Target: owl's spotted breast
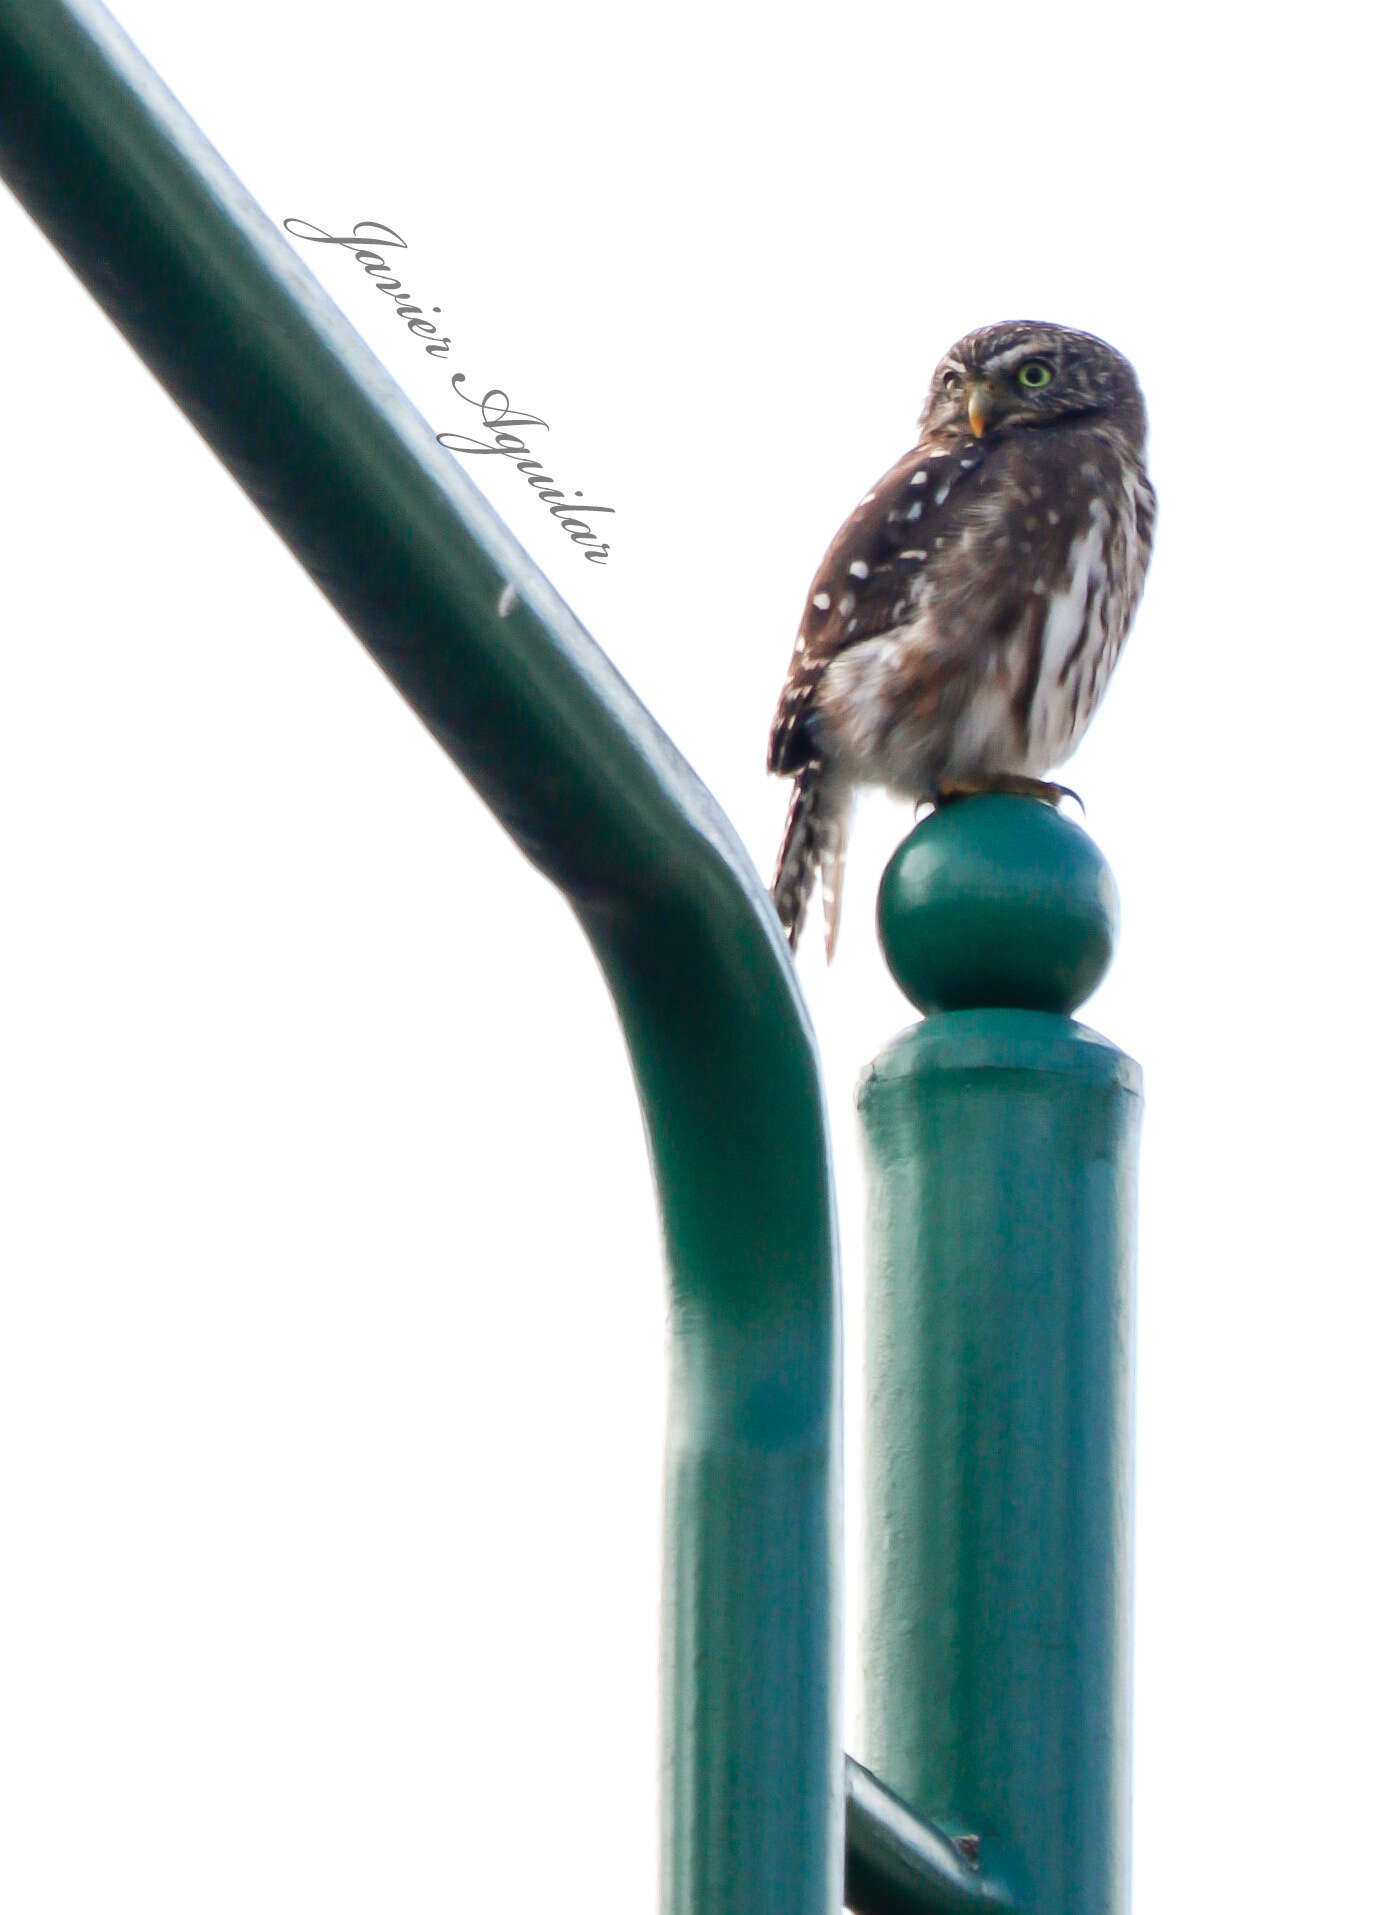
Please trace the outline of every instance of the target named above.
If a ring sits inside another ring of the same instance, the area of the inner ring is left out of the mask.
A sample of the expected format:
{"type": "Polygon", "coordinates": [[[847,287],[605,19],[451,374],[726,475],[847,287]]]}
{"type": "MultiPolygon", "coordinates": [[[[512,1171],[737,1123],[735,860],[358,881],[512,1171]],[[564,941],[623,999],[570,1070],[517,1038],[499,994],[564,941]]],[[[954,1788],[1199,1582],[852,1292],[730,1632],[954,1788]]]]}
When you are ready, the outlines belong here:
{"type": "Polygon", "coordinates": [[[780,857],[775,899],[794,939],[817,863],[832,861],[836,896],[849,789],[872,782],[918,800],[937,797],[942,787],[1009,775],[1039,777],[1071,754],[1101,699],[1140,597],[1153,536],[1155,501],[1144,467],[1144,411],[1130,366],[1102,342],[1057,328],[1011,326],[970,336],[938,368],[917,445],[880,480],[836,535],[812,584],[770,739],[769,768],[803,779],[812,812],[823,806],[830,826],[820,834],[795,817],[780,857]],[[1039,380],[1029,395],[1016,389],[1017,370],[1031,358],[1039,380]]]}

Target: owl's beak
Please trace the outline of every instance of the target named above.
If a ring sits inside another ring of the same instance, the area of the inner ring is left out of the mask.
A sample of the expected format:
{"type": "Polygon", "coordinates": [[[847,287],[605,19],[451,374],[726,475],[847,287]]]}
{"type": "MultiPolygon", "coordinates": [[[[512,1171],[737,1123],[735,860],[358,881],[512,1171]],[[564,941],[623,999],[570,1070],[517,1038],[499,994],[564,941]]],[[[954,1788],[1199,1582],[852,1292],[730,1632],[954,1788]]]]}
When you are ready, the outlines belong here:
{"type": "Polygon", "coordinates": [[[997,410],[996,399],[990,383],[985,380],[970,383],[967,395],[967,409],[970,428],[976,438],[981,438],[988,425],[994,418],[997,410]]]}

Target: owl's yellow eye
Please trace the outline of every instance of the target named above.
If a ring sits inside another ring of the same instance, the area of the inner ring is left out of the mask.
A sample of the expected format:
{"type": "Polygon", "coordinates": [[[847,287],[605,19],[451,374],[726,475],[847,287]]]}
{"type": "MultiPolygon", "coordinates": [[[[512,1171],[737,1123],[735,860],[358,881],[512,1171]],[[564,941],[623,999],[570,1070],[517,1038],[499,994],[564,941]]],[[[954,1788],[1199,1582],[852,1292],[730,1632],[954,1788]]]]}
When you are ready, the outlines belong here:
{"type": "Polygon", "coordinates": [[[1042,390],[1051,383],[1053,376],[1053,369],[1047,362],[1033,359],[1022,365],[1018,372],[1019,385],[1029,390],[1042,390]]]}

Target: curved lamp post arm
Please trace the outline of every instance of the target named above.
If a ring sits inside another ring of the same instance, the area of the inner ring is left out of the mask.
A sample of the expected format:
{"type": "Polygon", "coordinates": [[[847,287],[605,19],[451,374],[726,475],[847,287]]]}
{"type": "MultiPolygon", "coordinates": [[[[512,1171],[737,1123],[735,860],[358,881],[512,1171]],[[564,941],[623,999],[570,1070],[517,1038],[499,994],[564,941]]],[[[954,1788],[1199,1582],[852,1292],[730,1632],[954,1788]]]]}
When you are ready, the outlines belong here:
{"type": "Polygon", "coordinates": [[[577,621],[107,14],[84,0],[0,0],[0,165],[20,199],[535,865],[569,897],[604,967],[627,1034],[658,1180],[671,1292],[671,1377],[664,1644],[664,1906],[669,1915],[832,1915],[840,1903],[842,1786],[838,1718],[838,1321],[830,1170],[815,1045],[768,898],[723,814],[577,621]]]}
{"type": "Polygon", "coordinates": [[[847,1756],[845,1766],[846,1816],[846,1906],[858,1915],[1013,1915],[1013,1904],[1003,1884],[981,1875],[977,1860],[885,1788],[869,1770],[847,1756]]]}

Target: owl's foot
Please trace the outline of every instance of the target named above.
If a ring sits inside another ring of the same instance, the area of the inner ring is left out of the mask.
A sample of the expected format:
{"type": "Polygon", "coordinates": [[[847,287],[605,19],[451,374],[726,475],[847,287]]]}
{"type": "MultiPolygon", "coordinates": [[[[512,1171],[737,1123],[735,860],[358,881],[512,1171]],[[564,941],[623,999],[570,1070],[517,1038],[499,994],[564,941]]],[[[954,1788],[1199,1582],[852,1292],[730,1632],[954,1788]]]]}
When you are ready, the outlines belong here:
{"type": "Polygon", "coordinates": [[[1079,794],[1069,787],[1024,776],[1010,774],[992,774],[980,779],[947,779],[938,784],[934,801],[937,806],[965,797],[994,793],[1032,798],[1056,807],[1066,798],[1073,800],[1082,812],[1086,810],[1079,794]]]}

